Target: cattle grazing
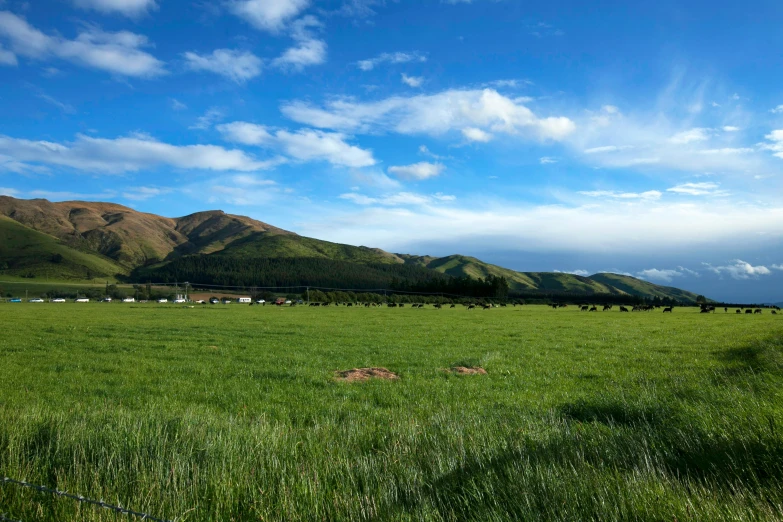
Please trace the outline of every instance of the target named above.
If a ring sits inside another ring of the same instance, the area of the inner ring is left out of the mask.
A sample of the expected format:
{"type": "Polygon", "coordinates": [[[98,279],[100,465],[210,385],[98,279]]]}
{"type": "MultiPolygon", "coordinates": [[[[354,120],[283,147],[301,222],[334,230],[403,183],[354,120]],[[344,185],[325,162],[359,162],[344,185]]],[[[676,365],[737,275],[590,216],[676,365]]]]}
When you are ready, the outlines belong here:
{"type": "Polygon", "coordinates": [[[483,309],[485,310],[493,308],[491,304],[485,304],[484,306],[483,304],[483,309]]]}
{"type": "Polygon", "coordinates": [[[762,312],[763,311],[759,308],[758,308],[754,310],[754,314],[761,314],[762,312]]]}
{"type": "Polygon", "coordinates": [[[776,310],[772,310],[771,313],[771,314],[776,315],[777,315],[777,311],[776,310]]]}
{"type": "Polygon", "coordinates": [[[745,314],[751,314],[754,312],[750,309],[746,309],[745,312],[745,314]]]}
{"type": "Polygon", "coordinates": [[[582,311],[587,311],[589,310],[589,306],[587,305],[582,305],[580,309],[582,311]]]}
{"type": "Polygon", "coordinates": [[[710,313],[710,310],[706,308],[702,308],[700,311],[700,313],[710,313]]]}
{"type": "Polygon", "coordinates": [[[451,308],[455,308],[456,306],[455,304],[451,304],[450,307],[451,308]]]}
{"type": "Polygon", "coordinates": [[[591,312],[595,312],[597,311],[597,307],[596,306],[592,306],[589,310],[591,312]]]}
{"type": "Polygon", "coordinates": [[[603,311],[607,311],[612,309],[612,305],[604,305],[603,307],[603,311]]]}
{"type": "Polygon", "coordinates": [[[620,306],[620,309],[619,307],[620,312],[629,312],[628,308],[627,308],[624,306],[620,306]]]}
{"type": "Polygon", "coordinates": [[[726,312],[728,312],[728,308],[726,307],[724,307],[724,312],[728,313],[726,312]]]}
{"type": "Polygon", "coordinates": [[[663,309],[663,313],[664,313],[668,312],[671,313],[673,309],[673,307],[667,307],[663,309]]]}
{"type": "Polygon", "coordinates": [[[473,304],[471,304],[467,306],[467,309],[470,310],[475,308],[475,305],[473,304]]]}
{"type": "Polygon", "coordinates": [[[738,309],[737,309],[735,313],[738,314],[742,314],[742,310],[738,309]]]}

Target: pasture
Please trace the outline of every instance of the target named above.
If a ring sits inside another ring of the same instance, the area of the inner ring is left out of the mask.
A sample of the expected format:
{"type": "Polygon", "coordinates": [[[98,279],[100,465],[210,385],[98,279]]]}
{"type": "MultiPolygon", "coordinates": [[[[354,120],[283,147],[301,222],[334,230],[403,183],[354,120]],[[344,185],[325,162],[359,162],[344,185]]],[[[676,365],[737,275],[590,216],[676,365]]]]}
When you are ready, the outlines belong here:
{"type": "MultiPolygon", "coordinates": [[[[178,521],[417,520],[781,520],[783,513],[783,316],[698,313],[698,309],[675,308],[673,313],[582,312],[538,306],[485,310],[448,309],[328,308],[221,305],[189,308],[174,305],[0,304],[0,474],[110,502],[178,521]],[[335,372],[362,367],[384,367],[399,375],[397,380],[339,381],[335,372]],[[487,375],[457,375],[444,370],[455,366],[484,367],[487,375]]],[[[16,520],[114,521],[122,518],[106,510],[9,484],[0,484],[0,512],[16,520]]]]}

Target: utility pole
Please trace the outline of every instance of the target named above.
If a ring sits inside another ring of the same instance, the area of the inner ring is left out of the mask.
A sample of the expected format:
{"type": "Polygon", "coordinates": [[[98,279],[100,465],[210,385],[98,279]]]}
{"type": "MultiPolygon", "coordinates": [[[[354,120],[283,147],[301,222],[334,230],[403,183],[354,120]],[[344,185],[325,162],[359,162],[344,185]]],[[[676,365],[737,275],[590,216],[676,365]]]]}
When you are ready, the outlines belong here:
{"type": "Polygon", "coordinates": [[[309,291],[309,287],[310,286],[306,287],[306,292],[307,300],[308,306],[310,302],[309,291]]]}

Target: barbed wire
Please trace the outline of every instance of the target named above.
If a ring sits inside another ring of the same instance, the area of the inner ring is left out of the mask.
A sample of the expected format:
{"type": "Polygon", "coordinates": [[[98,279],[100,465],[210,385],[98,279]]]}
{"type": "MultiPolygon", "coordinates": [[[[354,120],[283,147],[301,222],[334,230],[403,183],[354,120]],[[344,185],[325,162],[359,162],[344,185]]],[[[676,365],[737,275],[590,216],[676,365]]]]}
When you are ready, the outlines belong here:
{"type": "MultiPolygon", "coordinates": [[[[139,517],[143,520],[147,520],[153,522],[171,522],[170,520],[158,518],[148,514],[109,504],[101,500],[95,500],[84,497],[80,495],[76,495],[63,491],[29,483],[25,481],[16,480],[8,477],[3,477],[0,482],[34,489],[40,492],[49,493],[58,496],[94,505],[123,514],[139,517]]],[[[0,520],[12,520],[10,519],[0,518],[0,520]]],[[[13,520],[10,522],[22,522],[13,520]]]]}

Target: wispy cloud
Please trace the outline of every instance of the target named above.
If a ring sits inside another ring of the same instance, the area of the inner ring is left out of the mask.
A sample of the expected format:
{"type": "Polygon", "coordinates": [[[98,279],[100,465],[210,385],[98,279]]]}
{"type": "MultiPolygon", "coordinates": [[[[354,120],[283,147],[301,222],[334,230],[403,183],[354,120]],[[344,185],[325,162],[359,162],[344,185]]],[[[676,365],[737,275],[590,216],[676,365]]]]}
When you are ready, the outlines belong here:
{"type": "Polygon", "coordinates": [[[727,274],[733,278],[739,280],[754,279],[764,275],[770,275],[771,271],[766,267],[762,265],[754,266],[747,262],[739,259],[735,259],[728,264],[723,266],[714,266],[708,263],[703,263],[706,269],[716,274],[727,274]]]}
{"type": "Polygon", "coordinates": [[[591,273],[586,270],[579,269],[573,270],[558,270],[556,269],[552,272],[558,273],[562,273],[575,275],[585,277],[589,276],[590,274],[591,273]]]}
{"type": "Polygon", "coordinates": [[[273,32],[277,32],[284,28],[286,24],[309,6],[309,0],[236,0],[228,4],[231,11],[258,29],[273,32]]]}
{"type": "Polygon", "coordinates": [[[105,13],[115,13],[134,18],[158,8],[155,0],[74,0],[74,4],[78,7],[86,9],[90,9],[105,13]]]}
{"type": "Polygon", "coordinates": [[[7,11],[0,11],[0,36],[8,40],[15,54],[35,59],[59,58],[81,66],[103,70],[116,75],[135,77],[151,77],[165,74],[164,63],[142,49],[150,45],[145,36],[126,31],[112,32],[105,32],[93,26],[82,31],[75,39],[71,40],[58,36],[49,36],[28,24],[24,19],[7,11]]]}
{"type": "Polygon", "coordinates": [[[372,152],[347,143],[348,136],[341,133],[332,133],[309,129],[303,129],[293,132],[282,129],[276,129],[247,122],[233,122],[216,127],[228,140],[246,145],[252,145],[274,150],[285,155],[293,160],[305,162],[312,161],[326,161],[337,166],[359,168],[375,165],[376,161],[373,157],[372,152]]]}
{"type": "Polygon", "coordinates": [[[251,52],[227,49],[217,49],[209,54],[201,55],[194,52],[187,52],[183,55],[188,69],[199,72],[204,71],[220,75],[236,83],[243,83],[260,75],[262,71],[263,61],[251,52]]]}
{"type": "Polygon", "coordinates": [[[427,56],[417,51],[412,52],[405,52],[383,53],[374,58],[362,60],[357,63],[357,67],[364,71],[369,71],[380,65],[385,63],[396,64],[414,62],[427,62],[427,56]]]}
{"type": "Polygon", "coordinates": [[[674,278],[683,276],[684,274],[678,270],[668,269],[662,269],[650,268],[652,269],[647,269],[637,272],[637,276],[641,278],[669,283],[673,281],[674,278]]]}
{"type": "Polygon", "coordinates": [[[75,109],[72,105],[65,103],[61,102],[53,97],[48,95],[44,93],[38,93],[37,97],[56,107],[66,114],[73,114],[77,111],[75,109]]]}
{"type": "Polygon", "coordinates": [[[417,180],[422,180],[437,176],[445,170],[445,166],[439,163],[419,162],[414,164],[402,166],[392,166],[388,168],[388,172],[402,178],[417,180]]]}
{"type": "Polygon", "coordinates": [[[628,200],[657,200],[661,198],[662,194],[660,191],[652,190],[638,193],[632,192],[622,192],[603,190],[598,190],[594,191],[580,191],[579,194],[591,197],[598,198],[623,199],[628,200]]]}
{"type": "Polygon", "coordinates": [[[296,71],[302,71],[305,67],[322,64],[326,61],[327,47],[326,42],[314,36],[313,29],[318,29],[322,28],[322,24],[314,17],[310,16],[306,16],[292,24],[292,36],[296,42],[296,45],[288,49],[279,57],[272,62],[272,65],[284,69],[296,71]]]}
{"type": "Polygon", "coordinates": [[[667,192],[670,192],[683,195],[698,196],[725,196],[729,194],[729,191],[719,190],[720,184],[715,182],[701,182],[699,183],[683,183],[667,189],[667,192]]]}
{"type": "Polygon", "coordinates": [[[424,82],[424,78],[422,77],[409,76],[403,72],[401,75],[401,81],[408,86],[413,88],[417,88],[421,86],[424,82]]]}
{"type": "Polygon", "coordinates": [[[397,96],[374,102],[359,102],[347,99],[329,101],[322,108],[300,100],[286,103],[281,108],[284,115],[295,121],[317,127],[356,132],[368,132],[389,131],[405,134],[424,134],[438,136],[468,128],[476,128],[495,134],[500,133],[544,139],[563,140],[577,128],[573,121],[565,117],[539,117],[523,105],[491,89],[478,90],[450,90],[431,95],[397,96]]]}
{"type": "Polygon", "coordinates": [[[223,119],[225,115],[222,110],[213,107],[207,110],[205,114],[197,118],[197,122],[190,126],[189,129],[194,130],[206,130],[211,128],[214,124],[223,119]]]}

